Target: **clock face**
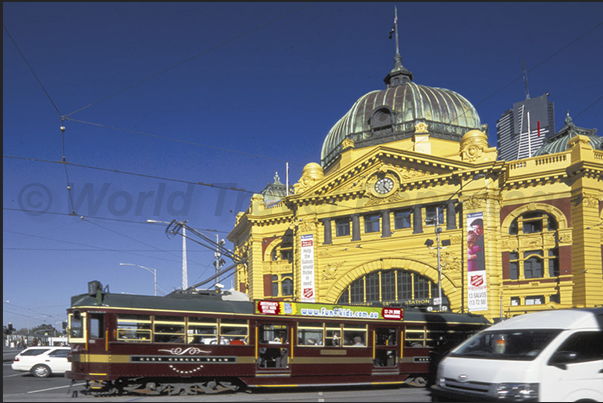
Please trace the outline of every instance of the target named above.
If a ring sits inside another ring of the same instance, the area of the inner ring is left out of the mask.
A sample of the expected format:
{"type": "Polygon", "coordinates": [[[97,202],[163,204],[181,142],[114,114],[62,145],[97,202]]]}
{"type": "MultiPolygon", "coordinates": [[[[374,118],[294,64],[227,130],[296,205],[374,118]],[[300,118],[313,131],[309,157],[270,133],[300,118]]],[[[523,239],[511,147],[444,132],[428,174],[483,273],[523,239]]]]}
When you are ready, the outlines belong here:
{"type": "Polygon", "coordinates": [[[390,192],[394,187],[394,183],[392,179],[387,177],[378,180],[375,184],[375,191],[380,194],[386,194],[390,192]]]}

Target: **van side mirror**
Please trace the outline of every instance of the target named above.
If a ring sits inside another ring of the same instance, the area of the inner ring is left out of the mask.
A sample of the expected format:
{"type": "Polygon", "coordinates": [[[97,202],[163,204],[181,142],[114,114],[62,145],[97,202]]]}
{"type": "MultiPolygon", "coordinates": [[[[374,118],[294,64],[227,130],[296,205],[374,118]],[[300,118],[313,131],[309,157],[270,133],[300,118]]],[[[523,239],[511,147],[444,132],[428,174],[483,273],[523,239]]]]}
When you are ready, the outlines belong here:
{"type": "Polygon", "coordinates": [[[549,361],[548,365],[551,365],[559,368],[563,370],[567,370],[567,365],[565,365],[574,361],[578,358],[578,353],[571,351],[558,351],[553,355],[549,361]]]}

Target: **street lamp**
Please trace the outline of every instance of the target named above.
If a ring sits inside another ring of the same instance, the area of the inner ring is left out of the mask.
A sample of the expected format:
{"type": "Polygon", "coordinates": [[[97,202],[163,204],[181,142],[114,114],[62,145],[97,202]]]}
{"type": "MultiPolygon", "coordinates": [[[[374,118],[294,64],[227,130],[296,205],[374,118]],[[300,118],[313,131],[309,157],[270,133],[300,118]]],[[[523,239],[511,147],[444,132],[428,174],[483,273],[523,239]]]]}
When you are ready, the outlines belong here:
{"type": "Polygon", "coordinates": [[[151,269],[140,265],[127,263],[120,263],[120,265],[125,266],[135,266],[146,270],[150,272],[154,275],[154,288],[155,296],[157,296],[157,286],[156,273],[156,269],[151,269]]]}
{"type": "MultiPolygon", "coordinates": [[[[443,203],[436,207],[435,219],[427,219],[424,221],[428,224],[435,222],[436,245],[437,253],[438,284],[438,303],[439,311],[442,311],[442,280],[441,257],[440,250],[442,246],[450,246],[451,242],[449,239],[440,242],[440,233],[442,232],[442,228],[440,228],[440,211],[443,211],[444,206],[454,197],[460,193],[465,185],[465,184],[461,184],[460,188],[454,193],[443,203]]],[[[471,182],[486,177],[484,173],[474,175],[472,179],[466,183],[467,184],[471,182]]],[[[425,243],[426,246],[431,248],[434,242],[430,239],[427,239],[425,243]]]]}
{"type": "MultiPolygon", "coordinates": [[[[184,226],[182,227],[183,233],[183,241],[182,246],[183,250],[182,261],[182,290],[188,289],[188,283],[187,262],[186,239],[186,227],[184,226]]],[[[156,223],[171,224],[170,222],[160,221],[147,219],[146,223],[156,223]]],[[[185,224],[188,221],[184,221],[185,224]]]]}

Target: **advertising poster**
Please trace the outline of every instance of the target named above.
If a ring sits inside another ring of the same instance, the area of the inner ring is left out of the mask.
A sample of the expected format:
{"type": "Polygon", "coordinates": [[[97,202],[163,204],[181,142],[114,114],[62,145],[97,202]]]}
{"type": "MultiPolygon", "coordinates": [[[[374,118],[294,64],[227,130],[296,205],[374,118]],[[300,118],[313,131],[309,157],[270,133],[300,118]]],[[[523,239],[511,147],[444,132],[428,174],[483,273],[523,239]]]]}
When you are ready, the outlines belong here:
{"type": "Polygon", "coordinates": [[[468,227],[467,238],[467,257],[468,307],[469,311],[478,311],[487,310],[487,289],[485,260],[484,245],[483,212],[467,214],[467,223],[468,227]]]}
{"type": "Polygon", "coordinates": [[[354,306],[335,304],[321,304],[301,303],[265,300],[256,301],[255,314],[272,315],[282,315],[309,316],[325,318],[367,319],[378,319],[399,321],[404,319],[404,310],[399,308],[354,306]]]}
{"type": "Polygon", "coordinates": [[[314,249],[313,234],[307,234],[305,235],[301,235],[301,302],[315,302],[315,280],[314,257],[314,249]]]}

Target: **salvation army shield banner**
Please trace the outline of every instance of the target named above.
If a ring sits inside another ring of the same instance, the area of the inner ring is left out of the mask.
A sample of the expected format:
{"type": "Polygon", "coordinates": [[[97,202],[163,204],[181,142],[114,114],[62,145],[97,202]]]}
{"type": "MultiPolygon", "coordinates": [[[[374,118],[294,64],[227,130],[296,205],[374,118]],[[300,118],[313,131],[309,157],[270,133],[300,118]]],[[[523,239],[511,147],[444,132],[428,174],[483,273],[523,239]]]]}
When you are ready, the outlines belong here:
{"type": "Polygon", "coordinates": [[[470,312],[487,310],[487,289],[484,244],[483,212],[467,214],[467,223],[468,227],[467,238],[467,253],[468,309],[470,312]]]}
{"type": "Polygon", "coordinates": [[[315,302],[315,280],[314,257],[314,249],[313,234],[301,235],[301,302],[315,302]]]}

